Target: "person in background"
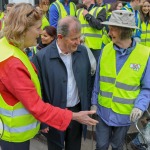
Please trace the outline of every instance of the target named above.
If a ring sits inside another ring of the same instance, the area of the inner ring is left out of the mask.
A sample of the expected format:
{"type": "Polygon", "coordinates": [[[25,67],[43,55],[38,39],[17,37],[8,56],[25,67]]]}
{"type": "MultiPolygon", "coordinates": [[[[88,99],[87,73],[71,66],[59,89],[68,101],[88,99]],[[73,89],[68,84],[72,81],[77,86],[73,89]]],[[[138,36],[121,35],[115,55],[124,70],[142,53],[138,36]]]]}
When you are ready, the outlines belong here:
{"type": "Polygon", "coordinates": [[[15,4],[16,3],[8,3],[6,6],[6,10],[8,14],[11,9],[15,4]]]}
{"type": "Polygon", "coordinates": [[[150,1],[146,0],[144,0],[142,3],[142,4],[140,8],[141,25],[141,32],[142,30],[141,37],[141,44],[145,45],[150,47],[150,1]]]}
{"type": "Polygon", "coordinates": [[[106,17],[107,15],[107,14],[111,6],[111,4],[109,3],[104,3],[104,0],[95,0],[95,3],[99,6],[105,8],[106,12],[106,17]]]}
{"type": "Polygon", "coordinates": [[[42,24],[41,28],[43,29],[45,27],[50,25],[50,24],[48,20],[48,16],[47,15],[50,3],[49,4],[49,0],[39,0],[39,5],[38,6],[40,10],[41,10],[43,15],[42,20],[42,24]]]}
{"type": "Polygon", "coordinates": [[[133,35],[133,36],[136,41],[136,42],[140,42],[141,40],[141,22],[139,8],[140,10],[141,0],[131,0],[131,1],[127,3],[123,8],[122,6],[122,10],[127,10],[134,13],[136,26],[140,29],[136,29],[133,35]]]}
{"type": "Polygon", "coordinates": [[[41,37],[40,38],[41,40],[37,46],[29,47],[31,48],[26,48],[25,51],[30,60],[32,59],[32,58],[37,52],[45,47],[54,41],[56,38],[57,33],[56,32],[56,28],[55,28],[52,26],[48,26],[44,27],[44,28],[41,33],[41,37]]]}
{"type": "Polygon", "coordinates": [[[49,10],[49,19],[50,25],[56,28],[57,28],[57,24],[60,19],[65,17],[69,15],[71,16],[75,16],[76,12],[76,5],[70,0],[57,0],[51,4],[49,10]]]}
{"type": "Polygon", "coordinates": [[[117,2],[113,2],[111,5],[109,12],[111,12],[115,10],[120,10],[123,6],[123,2],[121,1],[115,1],[117,2]]]}
{"type": "MultiPolygon", "coordinates": [[[[9,12],[11,8],[16,4],[14,3],[8,3],[6,6],[6,10],[4,11],[2,16],[3,16],[1,19],[1,29],[0,29],[1,31],[4,27],[5,23],[4,19],[5,21],[6,16],[9,12]]],[[[2,35],[2,32],[1,33],[2,35]]]]}
{"type": "Polygon", "coordinates": [[[97,62],[98,62],[98,60],[102,44],[102,30],[104,26],[104,25],[101,24],[101,22],[106,20],[106,10],[102,7],[97,6],[97,5],[94,0],[82,0],[83,4],[86,5],[87,8],[81,8],[77,10],[76,15],[80,22],[82,26],[81,34],[84,35],[85,39],[85,44],[92,52],[97,62]]]}
{"type": "MultiPolygon", "coordinates": [[[[109,33],[109,29],[107,25],[106,24],[104,28],[103,28],[102,43],[102,50],[104,47],[105,46],[109,43],[111,42],[111,38],[108,33],[109,33]]],[[[123,6],[123,5],[122,1],[117,1],[112,3],[110,8],[108,12],[107,13],[107,19],[108,21],[112,13],[112,11],[116,10],[120,10],[123,6]]]]}
{"type": "Polygon", "coordinates": [[[149,76],[150,72],[150,52],[149,48],[143,45],[137,43],[132,36],[134,29],[138,28],[135,23],[135,18],[133,13],[125,10],[114,10],[109,20],[101,23],[109,26],[109,35],[111,36],[112,42],[106,45],[101,53],[99,60],[98,66],[96,72],[94,87],[92,98],[92,105],[91,110],[97,110],[97,117],[99,122],[96,127],[96,150],[108,150],[110,144],[112,146],[112,150],[123,150],[124,141],[128,130],[131,124],[139,119],[142,115],[144,111],[148,108],[150,101],[150,80],[149,76]]]}
{"type": "Polygon", "coordinates": [[[41,41],[37,46],[37,50],[40,50],[48,45],[53,42],[56,38],[57,37],[57,33],[56,28],[55,28],[52,26],[48,26],[44,27],[44,28],[41,34],[41,41]]]}
{"type": "Polygon", "coordinates": [[[72,120],[75,120],[81,123],[89,125],[94,125],[98,122],[87,115],[95,113],[91,111],[72,112],[66,109],[62,109],[53,106],[47,103],[44,103],[41,97],[41,90],[40,85],[36,71],[35,67],[33,66],[24,52],[24,48],[36,45],[37,43],[37,38],[41,32],[41,23],[42,17],[41,13],[37,10],[31,5],[27,3],[20,3],[13,6],[7,16],[5,22],[5,26],[3,30],[4,36],[0,41],[0,92],[0,116],[3,122],[4,126],[4,132],[1,138],[0,142],[0,146],[2,150],[29,150],[30,144],[30,140],[39,132],[40,122],[44,122],[50,126],[62,131],[66,130],[72,120]]]}
{"type": "MultiPolygon", "coordinates": [[[[87,51],[84,46],[80,45],[81,29],[81,25],[77,18],[72,16],[68,16],[58,21],[57,32],[57,40],[52,43],[39,52],[33,57],[32,61],[37,68],[40,81],[42,89],[42,96],[45,101],[55,106],[62,108],[67,108],[73,112],[77,112],[85,110],[89,110],[91,103],[90,104],[92,88],[91,87],[91,67],[87,51]]],[[[48,145],[48,150],[61,150],[65,148],[65,150],[81,150],[81,138],[83,132],[84,138],[86,135],[86,126],[82,125],[75,121],[72,121],[68,127],[65,132],[61,132],[56,129],[52,127],[44,127],[42,131],[47,132],[46,136],[48,145]]]]}

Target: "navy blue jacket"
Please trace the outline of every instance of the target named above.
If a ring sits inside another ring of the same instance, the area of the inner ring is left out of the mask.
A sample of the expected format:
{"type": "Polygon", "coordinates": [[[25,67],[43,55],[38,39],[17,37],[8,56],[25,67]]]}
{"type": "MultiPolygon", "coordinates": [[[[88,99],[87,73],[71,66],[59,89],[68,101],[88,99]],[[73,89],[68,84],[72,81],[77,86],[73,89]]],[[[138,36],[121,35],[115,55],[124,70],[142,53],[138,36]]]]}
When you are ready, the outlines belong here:
{"type": "MultiPolygon", "coordinates": [[[[37,69],[41,85],[42,91],[42,97],[44,101],[61,108],[66,108],[67,96],[67,71],[65,65],[59,55],[58,50],[56,45],[56,41],[53,42],[53,43],[42,49],[33,57],[32,61],[35,65],[37,69]]],[[[91,90],[92,92],[91,85],[91,70],[90,63],[87,52],[86,48],[81,45],[79,45],[76,51],[72,53],[72,67],[78,90],[80,102],[81,102],[81,110],[89,110],[91,102],[91,90]]],[[[51,127],[50,126],[49,136],[49,140],[50,140],[62,147],[64,146],[64,132],[59,131],[51,127]]],[[[87,126],[83,125],[83,131],[84,137],[86,134],[86,127],[87,126]]]]}

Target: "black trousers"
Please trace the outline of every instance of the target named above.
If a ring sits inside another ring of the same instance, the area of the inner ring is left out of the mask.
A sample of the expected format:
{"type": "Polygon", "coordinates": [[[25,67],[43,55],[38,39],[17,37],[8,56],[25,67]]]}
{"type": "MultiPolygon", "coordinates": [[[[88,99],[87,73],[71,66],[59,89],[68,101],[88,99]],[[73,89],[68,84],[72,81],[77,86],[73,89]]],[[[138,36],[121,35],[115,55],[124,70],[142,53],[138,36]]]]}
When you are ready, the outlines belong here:
{"type": "MultiPolygon", "coordinates": [[[[82,125],[76,121],[71,121],[70,125],[69,126],[65,132],[65,142],[64,140],[65,146],[65,150],[80,150],[81,148],[82,131],[82,125]]],[[[48,150],[62,150],[62,148],[54,143],[48,140],[48,139],[47,137],[48,150]]],[[[73,112],[77,112],[81,110],[80,103],[79,104],[73,107],[72,107],[67,108],[73,112]]]]}
{"type": "Polygon", "coordinates": [[[29,140],[24,142],[18,143],[11,142],[0,140],[0,146],[1,150],[29,150],[30,148],[30,141],[29,140]]]}

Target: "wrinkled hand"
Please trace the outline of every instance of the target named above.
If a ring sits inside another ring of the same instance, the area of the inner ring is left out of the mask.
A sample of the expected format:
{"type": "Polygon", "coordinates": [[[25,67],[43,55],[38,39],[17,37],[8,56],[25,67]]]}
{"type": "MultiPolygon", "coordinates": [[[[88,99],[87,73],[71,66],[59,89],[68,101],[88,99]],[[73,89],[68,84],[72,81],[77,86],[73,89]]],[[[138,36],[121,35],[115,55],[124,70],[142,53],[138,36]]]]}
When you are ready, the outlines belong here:
{"type": "Polygon", "coordinates": [[[48,133],[49,129],[49,127],[46,128],[39,131],[43,132],[41,133],[48,133]]]}
{"type": "Polygon", "coordinates": [[[130,116],[130,121],[135,122],[136,121],[142,116],[143,112],[143,111],[137,108],[133,108],[131,113],[130,116]]]}
{"type": "Polygon", "coordinates": [[[96,113],[96,111],[95,111],[82,111],[75,113],[74,111],[72,120],[75,120],[82,124],[89,125],[95,125],[99,122],[97,120],[93,119],[90,117],[88,116],[96,113]]]}

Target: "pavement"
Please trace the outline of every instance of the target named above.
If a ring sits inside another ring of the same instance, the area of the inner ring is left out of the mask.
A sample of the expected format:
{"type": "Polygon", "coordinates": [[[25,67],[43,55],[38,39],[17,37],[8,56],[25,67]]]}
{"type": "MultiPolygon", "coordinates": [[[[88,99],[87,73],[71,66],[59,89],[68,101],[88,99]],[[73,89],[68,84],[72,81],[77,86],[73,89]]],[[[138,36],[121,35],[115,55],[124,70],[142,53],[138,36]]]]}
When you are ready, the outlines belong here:
{"type": "MultiPolygon", "coordinates": [[[[88,133],[87,138],[86,140],[82,139],[82,141],[81,150],[95,150],[96,143],[95,140],[95,136],[94,134],[92,135],[91,130],[93,128],[89,127],[88,128],[88,133]],[[92,136],[94,137],[93,138],[94,140],[92,140],[92,136]]],[[[44,136],[39,135],[37,136],[33,139],[31,141],[30,146],[30,150],[48,150],[47,147],[47,145],[46,140],[44,136]]],[[[128,138],[127,140],[127,144],[124,145],[124,150],[132,150],[132,148],[131,148],[129,143],[128,142],[132,139],[129,139],[133,137],[129,136],[134,134],[132,133],[137,133],[137,131],[135,127],[136,126],[131,126],[129,130],[127,138],[128,138]]],[[[109,147],[109,150],[111,150],[111,147],[109,147]]],[[[1,147],[0,149],[1,150],[1,147]]]]}
{"type": "MultiPolygon", "coordinates": [[[[36,139],[32,139],[31,141],[30,150],[49,150],[47,148],[47,144],[40,141],[36,139]]],[[[82,141],[81,150],[95,150],[95,147],[96,143],[97,142],[93,141],[93,147],[92,144],[92,140],[90,139],[85,139],[87,140],[82,139],[82,141]]],[[[133,149],[129,146],[131,145],[124,145],[124,150],[131,150],[133,149]]],[[[109,150],[111,150],[111,147],[109,147],[109,150]]]]}
{"type": "MultiPolygon", "coordinates": [[[[86,140],[82,139],[81,150],[95,150],[96,147],[95,134],[92,133],[92,128],[90,127],[88,127],[88,131],[86,140]],[[93,137],[93,141],[92,139],[93,137]]],[[[37,136],[37,137],[31,140],[31,143],[30,150],[48,150],[47,148],[46,139],[42,136],[37,136]]],[[[136,130],[135,125],[131,125],[130,130],[129,128],[128,134],[126,140],[126,144],[125,142],[124,149],[122,150],[133,150],[130,145],[129,143],[134,137],[137,133],[137,128],[136,130]]],[[[109,150],[112,150],[110,145],[109,150]]],[[[95,127],[94,130],[95,132],[95,127]]]]}
{"type": "MultiPolygon", "coordinates": [[[[30,150],[48,150],[47,145],[45,142],[42,142],[37,139],[32,139],[30,145],[30,150]]],[[[95,150],[95,147],[96,143],[97,142],[93,141],[93,147],[92,144],[92,140],[90,139],[83,140],[82,138],[82,141],[81,150],[95,150]]],[[[124,146],[124,150],[132,150],[130,146],[128,144],[127,148],[126,146],[124,146]]],[[[109,150],[111,150],[111,147],[109,147],[109,150]]],[[[0,149],[1,150],[1,147],[0,149]]]]}
{"type": "MultiPolygon", "coordinates": [[[[92,128],[90,127],[88,127],[88,132],[86,140],[82,139],[81,150],[95,150],[96,146],[95,138],[95,134],[92,134],[92,130],[91,132],[92,128]],[[93,141],[92,139],[93,137],[93,141]]],[[[30,150],[48,150],[47,148],[46,139],[42,136],[37,136],[37,137],[31,140],[30,150]]],[[[133,137],[137,132],[137,131],[134,125],[132,126],[131,126],[128,132],[127,138],[126,141],[126,145],[125,143],[124,148],[123,150],[132,150],[132,148],[131,148],[129,143],[133,137]]],[[[111,150],[111,146],[110,145],[109,150],[111,150]]]]}

